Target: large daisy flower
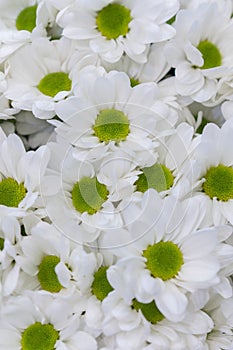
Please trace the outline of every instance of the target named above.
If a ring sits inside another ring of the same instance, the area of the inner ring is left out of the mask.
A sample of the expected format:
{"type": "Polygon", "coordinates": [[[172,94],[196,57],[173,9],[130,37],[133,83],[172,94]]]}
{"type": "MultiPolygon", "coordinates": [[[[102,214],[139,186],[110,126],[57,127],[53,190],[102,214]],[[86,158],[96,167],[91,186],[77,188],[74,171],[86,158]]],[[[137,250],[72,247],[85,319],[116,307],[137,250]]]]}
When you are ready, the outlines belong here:
{"type": "Polygon", "coordinates": [[[115,1],[111,0],[85,1],[81,0],[76,2],[59,13],[57,19],[58,24],[64,28],[63,35],[69,38],[81,41],[84,45],[89,46],[90,51],[96,52],[105,60],[111,62],[115,62],[119,60],[124,53],[134,60],[140,63],[147,62],[146,50],[151,43],[160,42],[167,40],[174,36],[175,30],[167,22],[177,11],[179,7],[179,2],[175,0],[158,1],[148,0],[142,4],[139,0],[125,0],[115,1]]]}
{"type": "Polygon", "coordinates": [[[84,331],[85,324],[81,318],[82,307],[79,300],[73,301],[72,298],[68,301],[53,298],[47,295],[29,293],[29,295],[10,298],[1,311],[0,340],[0,345],[2,349],[7,349],[16,350],[20,349],[25,350],[41,350],[45,349],[58,350],[72,350],[76,348],[77,344],[80,350],[97,350],[97,345],[93,336],[84,331]]]}
{"type": "Polygon", "coordinates": [[[221,256],[218,251],[222,238],[217,228],[205,228],[198,230],[201,225],[205,213],[204,206],[198,198],[177,203],[176,198],[168,197],[162,201],[154,190],[141,217],[131,224],[128,236],[122,237],[122,246],[114,249],[114,253],[122,256],[115,265],[110,267],[108,271],[108,276],[110,283],[127,302],[135,298],[140,302],[148,303],[155,299],[158,308],[164,316],[173,321],[181,320],[185,314],[188,303],[187,292],[194,292],[200,289],[206,289],[219,283],[219,276],[221,256]],[[125,246],[123,243],[125,238],[125,246]]]}
{"type": "Polygon", "coordinates": [[[57,116],[64,122],[52,121],[57,127],[56,131],[78,149],[76,156],[88,159],[97,159],[101,157],[108,151],[114,151],[120,149],[125,152],[130,154],[135,159],[144,159],[148,157],[148,153],[154,150],[156,145],[155,136],[160,132],[169,133],[178,119],[177,110],[167,102],[166,97],[161,94],[159,87],[155,84],[141,84],[132,88],[130,85],[130,79],[125,73],[113,71],[106,73],[103,68],[89,67],[83,69],[79,77],[79,82],[74,93],[79,97],[74,96],[58,103],[55,108],[57,116]]]}

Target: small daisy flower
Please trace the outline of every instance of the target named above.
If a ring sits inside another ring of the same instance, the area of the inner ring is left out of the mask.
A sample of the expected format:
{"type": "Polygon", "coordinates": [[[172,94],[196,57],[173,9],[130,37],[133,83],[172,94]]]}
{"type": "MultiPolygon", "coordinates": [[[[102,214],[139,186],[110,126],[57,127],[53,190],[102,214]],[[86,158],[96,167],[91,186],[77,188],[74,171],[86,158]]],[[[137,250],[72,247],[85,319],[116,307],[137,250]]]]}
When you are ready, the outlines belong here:
{"type": "Polygon", "coordinates": [[[48,149],[44,146],[40,147],[37,151],[26,152],[22,142],[18,136],[14,134],[10,134],[7,138],[1,129],[0,130],[0,210],[0,217],[11,215],[21,218],[33,212],[38,216],[45,216],[40,197],[40,183],[43,177],[49,157],[48,149]]]}
{"type": "Polygon", "coordinates": [[[159,87],[155,84],[141,84],[132,88],[130,85],[130,79],[125,73],[113,71],[107,73],[101,68],[89,67],[81,72],[77,89],[75,93],[80,97],[71,97],[59,102],[56,106],[56,113],[63,122],[51,121],[57,127],[56,132],[77,148],[77,157],[85,155],[86,159],[90,159],[102,157],[108,151],[122,150],[131,155],[133,159],[144,159],[149,156],[148,153],[155,148],[156,144],[152,138],[160,132],[170,132],[177,120],[177,111],[169,106],[165,98],[161,97],[159,87]]]}
{"type": "Polygon", "coordinates": [[[31,235],[24,238],[21,244],[22,253],[16,257],[17,264],[21,267],[21,269],[35,280],[36,288],[51,293],[59,293],[64,296],[66,295],[70,295],[76,288],[85,294],[85,289],[86,290],[96,265],[96,261],[100,260],[101,258],[98,254],[88,253],[80,246],[73,244],[57,231],[56,228],[49,224],[41,222],[31,229],[31,235]]]}
{"type": "Polygon", "coordinates": [[[197,147],[194,153],[194,157],[196,161],[195,167],[193,169],[193,182],[190,182],[190,191],[199,196],[207,208],[207,212],[206,219],[209,224],[220,225],[229,221],[233,223],[232,209],[233,201],[233,189],[232,185],[233,181],[233,159],[231,153],[231,148],[233,127],[232,120],[228,120],[221,128],[214,124],[210,123],[205,127],[201,136],[199,145],[197,147]]]}
{"type": "Polygon", "coordinates": [[[18,350],[19,348],[23,350],[40,350],[44,349],[65,350],[73,350],[78,345],[80,350],[97,350],[97,344],[93,336],[84,331],[84,326],[83,321],[80,316],[81,312],[77,310],[77,306],[71,301],[66,301],[35,293],[9,299],[2,309],[1,315],[0,336],[0,346],[4,349],[18,350]]]}
{"type": "Polygon", "coordinates": [[[210,3],[204,3],[194,9],[181,10],[177,15],[174,25],[176,29],[176,37],[167,44],[166,53],[167,60],[175,69],[176,84],[177,92],[183,96],[189,96],[195,101],[210,104],[218,92],[218,79],[232,75],[232,44],[229,39],[233,32],[232,22],[230,21],[231,13],[228,8],[224,14],[218,6],[218,1],[210,3]]]}
{"type": "Polygon", "coordinates": [[[64,143],[50,143],[51,155],[52,162],[48,165],[48,170],[42,186],[43,197],[47,213],[50,219],[58,228],[63,234],[76,242],[93,242],[99,234],[101,229],[108,227],[119,227],[122,223],[121,217],[114,205],[110,185],[102,178],[98,178],[98,166],[87,161],[78,161],[73,155],[73,149],[68,145],[64,143]]]}
{"type": "Polygon", "coordinates": [[[100,0],[96,1],[78,1],[69,6],[59,13],[57,18],[57,22],[63,29],[63,35],[70,39],[78,40],[83,46],[83,42],[92,51],[98,53],[102,59],[112,63],[117,62],[122,56],[124,52],[132,59],[139,63],[145,63],[147,59],[147,49],[151,43],[163,42],[174,36],[175,30],[167,22],[177,11],[179,7],[179,2],[175,0],[171,1],[170,0],[153,2],[152,0],[148,0],[142,5],[140,1],[122,0],[115,2],[111,0],[104,1],[100,0]]]}
{"type": "Polygon", "coordinates": [[[13,106],[25,110],[32,111],[37,118],[44,119],[49,119],[55,116],[55,112],[54,108],[56,102],[65,98],[71,93],[72,87],[72,78],[71,74],[72,66],[70,66],[69,60],[72,54],[72,43],[65,39],[51,42],[45,38],[41,38],[25,46],[12,56],[8,61],[9,66],[7,78],[6,78],[8,86],[5,92],[5,96],[11,100],[13,106]]]}
{"type": "Polygon", "coordinates": [[[2,63],[24,45],[37,39],[40,37],[45,37],[47,36],[52,40],[59,38],[61,34],[62,30],[56,23],[55,21],[58,10],[48,1],[40,0],[25,0],[20,2],[16,2],[12,0],[8,1],[2,0],[0,6],[1,15],[0,22],[0,62],[2,63]]]}
{"type": "MultiPolygon", "coordinates": [[[[166,197],[162,202],[154,190],[143,214],[130,225],[130,234],[132,238],[130,242],[120,250],[118,254],[125,254],[115,265],[110,267],[108,271],[108,279],[116,291],[128,302],[134,298],[140,302],[147,303],[155,300],[158,308],[166,318],[175,322],[184,318],[188,302],[186,293],[201,289],[206,289],[217,284],[219,280],[218,273],[220,269],[220,260],[217,248],[220,244],[217,228],[209,228],[198,230],[200,226],[204,216],[202,203],[194,199],[181,202],[172,197],[166,197]],[[124,250],[128,251],[127,256],[124,250]]],[[[113,250],[117,253],[117,248],[113,250]]]]}

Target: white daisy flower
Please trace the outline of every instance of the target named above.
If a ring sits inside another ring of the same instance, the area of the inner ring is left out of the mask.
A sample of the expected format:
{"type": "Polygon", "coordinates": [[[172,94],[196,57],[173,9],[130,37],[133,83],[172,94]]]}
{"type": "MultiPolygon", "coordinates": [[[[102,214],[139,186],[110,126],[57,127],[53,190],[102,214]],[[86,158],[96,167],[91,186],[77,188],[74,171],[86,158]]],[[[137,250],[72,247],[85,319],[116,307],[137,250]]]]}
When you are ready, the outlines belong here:
{"type": "Polygon", "coordinates": [[[30,42],[40,37],[45,37],[47,36],[52,40],[60,37],[62,30],[56,23],[55,21],[58,10],[49,1],[39,0],[24,0],[19,2],[12,0],[9,1],[3,0],[0,5],[1,16],[0,21],[0,62],[2,63],[13,54],[21,47],[30,42]]]}
{"type": "Polygon", "coordinates": [[[74,39],[89,47],[90,51],[94,51],[100,55],[102,59],[113,63],[118,61],[122,56],[124,52],[132,59],[139,63],[145,63],[147,59],[147,49],[151,43],[163,42],[174,36],[175,30],[166,22],[178,11],[179,3],[177,0],[170,0],[153,2],[152,0],[148,0],[143,4],[138,0],[134,1],[130,0],[122,0],[115,2],[111,0],[104,1],[100,0],[87,2],[82,0],[76,2],[59,13],[57,19],[58,24],[64,28],[63,35],[70,39],[74,39]]]}
{"type": "Polygon", "coordinates": [[[207,208],[206,222],[210,225],[220,225],[229,221],[233,223],[232,209],[233,201],[233,160],[231,150],[233,127],[232,120],[227,120],[220,129],[216,124],[210,123],[205,127],[200,138],[200,142],[195,151],[194,156],[196,160],[195,166],[193,168],[193,181],[191,181],[189,189],[195,196],[198,195],[207,208]]]}
{"type": "Polygon", "coordinates": [[[130,80],[126,73],[113,71],[107,73],[101,68],[89,67],[81,72],[76,93],[79,97],[72,97],[58,103],[55,108],[57,116],[62,119],[63,123],[56,121],[51,122],[57,126],[56,132],[76,147],[77,151],[76,156],[82,159],[97,159],[102,156],[108,151],[121,150],[130,154],[133,159],[144,159],[149,156],[151,157],[149,153],[155,148],[156,144],[152,138],[160,132],[169,133],[178,119],[177,111],[169,106],[165,98],[161,97],[161,93],[159,87],[155,84],[141,84],[132,88],[130,85],[130,80]]]}
{"type": "Polygon", "coordinates": [[[115,265],[110,267],[108,271],[108,278],[111,284],[122,297],[128,302],[134,298],[141,302],[147,303],[155,299],[158,309],[170,320],[176,322],[184,317],[188,303],[186,293],[201,289],[206,289],[219,283],[220,257],[217,249],[221,242],[218,233],[218,228],[207,228],[199,230],[205,214],[204,205],[198,198],[179,202],[173,197],[167,197],[162,201],[154,190],[148,190],[151,194],[141,217],[136,219],[130,226],[128,237],[122,238],[122,248],[115,248],[114,253],[122,256],[115,265]],[[123,244],[125,238],[125,247],[123,244]]]}
{"type": "Polygon", "coordinates": [[[35,349],[40,350],[44,349],[65,350],[72,350],[76,348],[77,344],[80,350],[97,350],[97,343],[93,336],[84,331],[85,325],[80,317],[81,309],[71,301],[66,301],[59,299],[55,299],[50,296],[41,295],[36,293],[28,296],[21,296],[9,299],[2,309],[1,315],[0,334],[0,345],[2,349],[18,350],[19,348],[23,350],[31,350],[35,349]]]}
{"type": "Polygon", "coordinates": [[[0,128],[0,209],[0,217],[11,215],[21,218],[33,212],[38,216],[45,216],[40,197],[40,183],[43,177],[49,157],[48,149],[44,146],[40,147],[37,151],[26,152],[22,142],[18,136],[14,134],[10,134],[7,138],[0,128]]]}
{"type": "Polygon", "coordinates": [[[204,3],[194,9],[181,10],[177,15],[174,25],[176,32],[176,37],[167,44],[166,55],[168,62],[175,68],[176,84],[177,92],[183,96],[189,96],[195,101],[210,104],[218,92],[218,79],[232,75],[232,55],[233,49],[231,40],[229,40],[233,32],[233,28],[231,20],[231,11],[226,9],[224,14],[218,6],[218,2],[212,2],[210,3],[204,3]]]}
{"type": "Polygon", "coordinates": [[[54,226],[43,222],[41,222],[31,229],[31,235],[24,238],[21,244],[22,253],[16,257],[16,261],[23,271],[36,281],[36,288],[45,291],[52,293],[58,293],[62,296],[70,295],[76,288],[84,294],[90,283],[90,281],[98,260],[102,260],[100,254],[86,253],[82,246],[75,245],[64,237],[54,226]]]}
{"type": "Polygon", "coordinates": [[[64,235],[76,242],[93,242],[99,234],[101,229],[108,227],[118,227],[122,225],[121,217],[114,206],[111,189],[106,181],[98,178],[98,166],[87,161],[80,161],[74,158],[73,153],[73,148],[65,143],[50,143],[49,147],[51,150],[51,162],[48,166],[47,176],[45,176],[42,188],[44,202],[47,214],[51,220],[64,235]]]}
{"type": "Polygon", "coordinates": [[[72,63],[70,60],[73,50],[72,43],[65,39],[51,42],[45,38],[41,38],[25,46],[12,56],[8,61],[9,66],[7,78],[6,78],[8,86],[4,94],[8,98],[12,101],[12,106],[25,110],[32,111],[37,118],[44,119],[48,119],[55,116],[55,112],[54,108],[56,102],[65,98],[71,93],[72,87],[72,63]]]}

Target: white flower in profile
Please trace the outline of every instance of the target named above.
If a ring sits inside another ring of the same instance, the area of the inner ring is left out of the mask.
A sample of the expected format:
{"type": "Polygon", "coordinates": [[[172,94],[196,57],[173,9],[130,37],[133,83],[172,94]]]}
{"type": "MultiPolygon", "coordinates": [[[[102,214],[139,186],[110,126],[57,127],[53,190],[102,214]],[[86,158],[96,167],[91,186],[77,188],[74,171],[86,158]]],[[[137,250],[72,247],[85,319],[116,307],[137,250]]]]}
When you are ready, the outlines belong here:
{"type": "Polygon", "coordinates": [[[204,310],[212,319],[214,323],[212,330],[207,334],[205,342],[206,345],[205,350],[217,350],[219,349],[232,350],[233,338],[233,334],[232,330],[233,326],[233,301],[232,297],[227,299],[223,298],[216,294],[212,294],[209,302],[205,305],[204,310]]]}
{"type": "Polygon", "coordinates": [[[76,87],[75,92],[76,96],[71,97],[59,102],[55,107],[56,113],[63,122],[55,121],[50,121],[57,127],[56,132],[63,137],[77,149],[76,157],[83,159],[98,159],[108,152],[120,150],[130,154],[134,160],[144,159],[150,156],[150,152],[155,149],[156,143],[153,139],[156,134],[163,132],[169,133],[176,122],[178,117],[175,109],[169,107],[165,98],[161,97],[160,88],[155,84],[140,84],[132,88],[129,77],[123,72],[112,71],[108,73],[102,68],[97,68],[92,65],[81,71],[79,77],[79,81],[76,87]]]}
{"type": "Polygon", "coordinates": [[[231,20],[231,10],[227,7],[224,11],[218,6],[219,2],[204,2],[194,9],[180,10],[176,17],[174,24],[176,31],[176,36],[167,44],[166,55],[169,64],[175,68],[175,79],[177,92],[183,96],[189,96],[195,101],[205,104],[215,103],[215,98],[219,89],[219,84],[218,80],[232,75],[232,57],[233,47],[230,38],[233,32],[233,24],[231,20]]]}
{"type": "Polygon", "coordinates": [[[139,0],[134,1],[130,0],[123,0],[115,2],[111,0],[104,1],[100,0],[96,1],[85,1],[81,0],[72,4],[59,13],[57,18],[57,22],[63,29],[63,35],[70,39],[78,40],[83,45],[89,47],[89,50],[98,53],[102,59],[112,63],[117,62],[122,56],[125,53],[132,59],[139,63],[145,63],[147,59],[147,49],[151,43],[163,42],[174,36],[175,30],[166,22],[179,10],[179,2],[176,0],[157,1],[147,0],[142,4],[139,0]]]}
{"type": "Polygon", "coordinates": [[[170,196],[162,200],[155,190],[149,190],[145,193],[147,199],[140,214],[135,213],[136,218],[125,232],[125,236],[121,233],[121,246],[114,247],[113,252],[119,256],[117,263],[108,269],[108,279],[115,290],[128,302],[135,298],[140,302],[147,303],[155,300],[157,307],[164,316],[174,322],[182,320],[185,315],[188,303],[187,292],[194,292],[200,289],[207,289],[220,282],[219,274],[221,257],[217,250],[222,241],[218,235],[218,228],[204,228],[200,230],[205,213],[204,205],[199,198],[192,198],[180,202],[174,197],[170,196]]]}
{"type": "Polygon", "coordinates": [[[46,38],[40,38],[28,44],[23,47],[10,57],[8,61],[7,88],[4,95],[11,100],[14,107],[33,112],[37,118],[45,119],[49,119],[55,116],[55,103],[71,94],[73,81],[71,72],[73,63],[70,60],[72,56],[73,48],[72,43],[68,40],[64,38],[58,41],[50,41],[46,38]]]}
{"type": "Polygon", "coordinates": [[[207,208],[206,221],[209,225],[220,225],[228,222],[233,223],[232,207],[233,205],[233,159],[231,151],[233,128],[233,120],[229,119],[221,128],[212,123],[207,124],[200,137],[200,141],[194,152],[195,164],[193,168],[193,177],[190,183],[189,190],[192,195],[198,195],[207,208]]]}
{"type": "Polygon", "coordinates": [[[35,151],[26,152],[25,148],[20,138],[15,134],[10,134],[7,138],[4,133],[0,128],[0,217],[11,215],[21,218],[33,212],[37,217],[46,216],[41,202],[40,191],[40,186],[49,158],[49,153],[46,146],[42,146],[35,151]]]}
{"type": "Polygon", "coordinates": [[[78,344],[80,350],[97,350],[97,343],[93,336],[85,331],[85,324],[81,318],[82,306],[81,301],[76,297],[74,302],[72,298],[66,300],[36,293],[29,293],[25,295],[9,298],[2,308],[1,313],[0,336],[0,348],[5,349],[18,350],[19,348],[23,350],[45,349],[64,350],[74,350],[78,344]]]}
{"type": "Polygon", "coordinates": [[[132,87],[137,85],[141,83],[150,82],[157,82],[161,80],[166,74],[169,71],[170,67],[167,62],[165,58],[164,52],[165,43],[156,43],[158,44],[153,44],[148,48],[147,59],[146,63],[138,63],[133,60],[129,57],[124,54],[119,61],[115,63],[106,62],[102,60],[101,64],[107,71],[114,70],[125,72],[129,76],[132,87]]]}
{"type": "Polygon", "coordinates": [[[101,229],[121,226],[122,220],[114,205],[112,198],[111,189],[106,180],[98,178],[99,169],[97,163],[93,164],[86,160],[82,161],[75,159],[73,152],[73,148],[63,140],[63,142],[52,143],[48,144],[51,151],[51,163],[48,164],[48,170],[43,182],[42,188],[44,203],[47,214],[51,220],[65,236],[77,242],[93,242],[99,234],[101,229]]]}

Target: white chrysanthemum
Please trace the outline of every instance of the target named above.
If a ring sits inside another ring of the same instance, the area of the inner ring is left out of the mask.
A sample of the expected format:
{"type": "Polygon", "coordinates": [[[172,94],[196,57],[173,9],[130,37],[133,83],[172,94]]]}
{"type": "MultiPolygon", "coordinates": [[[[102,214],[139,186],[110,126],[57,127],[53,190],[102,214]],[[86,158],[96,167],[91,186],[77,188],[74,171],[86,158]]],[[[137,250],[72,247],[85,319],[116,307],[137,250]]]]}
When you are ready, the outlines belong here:
{"type": "Polygon", "coordinates": [[[64,28],[63,35],[71,39],[77,40],[86,46],[92,51],[96,52],[105,60],[109,62],[117,62],[125,52],[131,58],[139,63],[145,63],[147,59],[147,49],[151,43],[162,42],[167,40],[174,36],[175,30],[167,22],[177,11],[179,7],[179,2],[175,0],[158,1],[148,0],[142,4],[139,0],[134,1],[130,0],[122,0],[115,2],[111,0],[104,1],[100,0],[96,1],[85,1],[81,0],[76,2],[59,13],[57,19],[58,24],[64,28]]]}
{"type": "Polygon", "coordinates": [[[47,143],[53,137],[54,127],[45,120],[39,119],[34,116],[32,112],[26,111],[22,111],[15,115],[15,125],[16,131],[23,141],[25,145],[26,149],[35,149],[47,143]]]}
{"type": "MultiPolygon", "coordinates": [[[[170,320],[175,321],[180,320],[184,317],[188,301],[186,295],[187,291],[192,292],[201,289],[206,289],[220,282],[219,274],[221,257],[218,251],[222,239],[219,234],[218,228],[207,228],[199,230],[205,214],[204,204],[198,198],[188,199],[180,203],[173,197],[167,197],[162,201],[154,190],[147,190],[151,193],[140,217],[136,218],[130,226],[129,232],[125,231],[125,236],[121,235],[121,247],[114,247],[114,253],[121,257],[115,265],[110,267],[108,271],[108,277],[111,284],[124,299],[129,302],[134,298],[141,302],[148,303],[155,299],[158,309],[170,320]]],[[[139,213],[135,212],[135,217],[139,213]]]]}
{"type": "Polygon", "coordinates": [[[175,108],[170,107],[166,100],[161,94],[159,87],[155,84],[141,84],[132,88],[130,85],[130,78],[124,73],[114,71],[107,73],[101,68],[89,67],[81,72],[76,94],[80,97],[72,97],[58,103],[55,109],[58,116],[62,119],[63,123],[52,121],[57,127],[56,132],[66,138],[68,142],[76,146],[77,152],[76,156],[80,159],[97,159],[103,156],[106,152],[120,149],[125,152],[131,154],[132,158],[137,160],[151,157],[149,153],[155,149],[156,143],[154,139],[157,134],[163,132],[169,134],[178,118],[175,108]]]}
{"type": "Polygon", "coordinates": [[[31,231],[31,235],[22,240],[21,245],[22,253],[16,257],[16,261],[23,271],[37,281],[36,287],[42,290],[52,293],[60,293],[62,295],[70,295],[76,288],[84,294],[88,288],[98,261],[102,261],[100,254],[87,253],[82,246],[73,244],[72,242],[68,240],[58,231],[51,225],[41,222],[34,227],[31,231]]]}
{"type": "Polygon", "coordinates": [[[55,41],[50,41],[45,38],[41,38],[23,47],[8,60],[9,67],[8,68],[7,83],[8,85],[4,95],[11,100],[13,106],[25,110],[32,111],[37,118],[48,119],[55,116],[54,106],[56,102],[65,98],[71,93],[73,81],[71,72],[73,63],[71,61],[73,49],[72,43],[66,39],[55,41]]]}
{"type": "Polygon", "coordinates": [[[72,299],[68,301],[63,300],[46,295],[35,293],[29,295],[10,298],[1,311],[0,338],[0,348],[5,349],[18,350],[19,348],[23,350],[45,349],[64,350],[73,350],[78,346],[80,350],[97,350],[97,344],[93,336],[84,331],[85,325],[80,315],[83,310],[80,298],[75,303],[72,299]]]}
{"type": "Polygon", "coordinates": [[[200,142],[195,151],[194,156],[196,160],[195,166],[193,168],[193,179],[190,183],[189,191],[193,194],[198,195],[207,208],[206,221],[209,225],[218,225],[223,224],[229,221],[233,224],[233,217],[232,213],[233,207],[233,159],[231,150],[233,129],[233,120],[227,120],[220,129],[216,124],[210,123],[205,127],[201,136],[200,137],[200,142]]]}
{"type": "Polygon", "coordinates": [[[99,234],[101,229],[108,227],[119,227],[122,223],[121,217],[114,205],[111,191],[109,185],[104,181],[98,179],[98,164],[93,164],[86,161],[80,161],[74,158],[73,153],[73,149],[69,144],[60,142],[58,143],[50,143],[49,147],[51,150],[51,163],[49,163],[47,174],[42,185],[43,197],[47,214],[51,220],[63,234],[76,242],[93,242],[99,234]]]}
{"type": "Polygon", "coordinates": [[[176,84],[177,92],[184,96],[189,96],[195,101],[210,104],[214,100],[218,90],[218,79],[232,75],[232,70],[233,50],[231,38],[233,31],[233,26],[230,20],[231,12],[229,9],[224,14],[218,6],[218,1],[211,3],[204,3],[194,9],[182,10],[177,14],[174,26],[176,29],[176,37],[167,44],[166,55],[168,62],[175,68],[176,84]]]}
{"type": "Polygon", "coordinates": [[[59,38],[62,31],[58,26],[55,21],[58,10],[53,5],[50,1],[38,0],[25,0],[20,2],[12,0],[7,1],[3,0],[0,5],[0,10],[1,14],[0,21],[0,62],[3,62],[13,54],[21,47],[26,44],[35,40],[40,37],[45,37],[47,36],[52,39],[59,38]]]}
{"type": "Polygon", "coordinates": [[[194,349],[196,345],[200,345],[199,337],[212,330],[213,326],[213,322],[209,316],[202,311],[197,311],[189,310],[182,321],[178,322],[172,322],[166,319],[158,309],[155,302],[153,301],[149,303],[141,303],[134,299],[129,305],[114,292],[113,291],[103,302],[102,307],[104,312],[103,327],[103,333],[107,336],[113,335],[121,332],[127,334],[133,330],[140,331],[144,330],[144,339],[149,344],[148,349],[159,349],[163,350],[172,349],[184,349],[192,345],[194,349]]]}
{"type": "Polygon", "coordinates": [[[0,217],[11,215],[19,217],[23,217],[33,212],[38,216],[46,216],[42,205],[40,195],[40,182],[42,181],[49,157],[48,149],[44,146],[40,147],[37,151],[26,152],[23,143],[17,135],[11,133],[7,138],[1,129],[0,130],[0,210],[0,217]]]}

